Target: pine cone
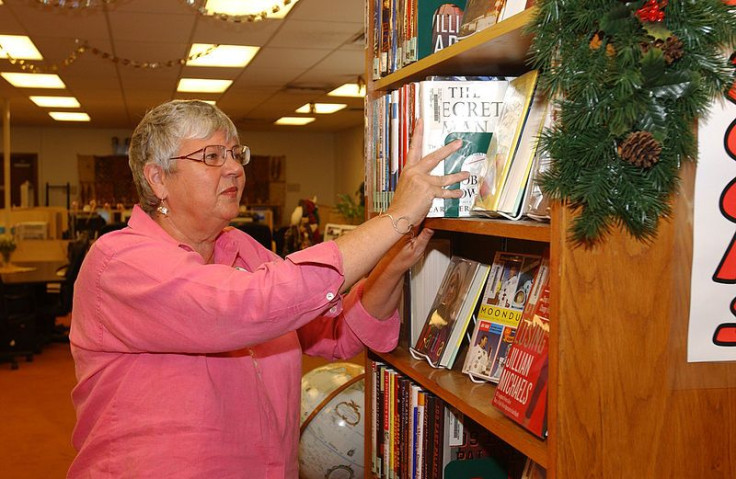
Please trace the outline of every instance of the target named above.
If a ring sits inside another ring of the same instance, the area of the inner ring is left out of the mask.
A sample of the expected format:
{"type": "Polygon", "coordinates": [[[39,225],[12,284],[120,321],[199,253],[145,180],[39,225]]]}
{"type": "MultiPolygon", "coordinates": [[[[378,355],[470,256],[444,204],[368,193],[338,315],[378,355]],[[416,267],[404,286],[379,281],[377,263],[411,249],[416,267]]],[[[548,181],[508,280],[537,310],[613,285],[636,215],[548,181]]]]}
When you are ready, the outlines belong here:
{"type": "Polygon", "coordinates": [[[631,132],[618,147],[618,152],[622,159],[636,166],[643,168],[650,168],[659,161],[659,158],[662,148],[661,144],[656,140],[650,132],[646,131],[631,132]]]}
{"type": "Polygon", "coordinates": [[[673,35],[666,39],[662,47],[663,54],[667,65],[671,65],[675,61],[683,57],[684,53],[684,44],[677,36],[673,35]]]}

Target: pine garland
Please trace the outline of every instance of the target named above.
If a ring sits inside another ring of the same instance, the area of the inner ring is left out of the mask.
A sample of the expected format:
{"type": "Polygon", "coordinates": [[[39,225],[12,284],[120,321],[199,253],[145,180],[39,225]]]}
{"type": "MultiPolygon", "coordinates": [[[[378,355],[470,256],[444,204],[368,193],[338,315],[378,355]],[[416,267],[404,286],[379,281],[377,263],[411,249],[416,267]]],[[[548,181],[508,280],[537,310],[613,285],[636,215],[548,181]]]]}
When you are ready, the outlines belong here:
{"type": "Polygon", "coordinates": [[[540,145],[552,158],[551,167],[542,178],[542,187],[546,193],[577,211],[570,233],[572,241],[584,244],[598,243],[614,226],[622,226],[637,239],[647,241],[655,238],[659,220],[670,213],[670,197],[677,191],[679,168],[682,162],[696,159],[697,149],[693,128],[695,120],[706,114],[713,99],[725,95],[733,80],[733,67],[727,61],[736,41],[736,9],[719,0],[537,0],[537,15],[528,27],[533,34],[532,63],[541,70],[540,85],[559,107],[555,126],[543,133],[540,145]]]}

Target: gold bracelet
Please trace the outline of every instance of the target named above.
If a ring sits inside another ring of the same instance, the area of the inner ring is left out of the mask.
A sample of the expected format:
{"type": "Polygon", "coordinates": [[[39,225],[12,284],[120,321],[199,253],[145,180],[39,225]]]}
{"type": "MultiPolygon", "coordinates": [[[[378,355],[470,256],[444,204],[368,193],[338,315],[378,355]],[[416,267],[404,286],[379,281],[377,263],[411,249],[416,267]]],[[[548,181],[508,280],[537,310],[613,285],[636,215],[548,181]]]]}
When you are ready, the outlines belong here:
{"type": "Polygon", "coordinates": [[[388,213],[383,212],[379,214],[379,217],[388,217],[391,221],[393,228],[398,234],[403,235],[410,234],[413,240],[414,234],[413,229],[414,225],[410,222],[406,216],[401,216],[396,220],[392,215],[388,213]],[[398,223],[403,220],[407,223],[407,231],[403,232],[399,230],[398,223]]]}

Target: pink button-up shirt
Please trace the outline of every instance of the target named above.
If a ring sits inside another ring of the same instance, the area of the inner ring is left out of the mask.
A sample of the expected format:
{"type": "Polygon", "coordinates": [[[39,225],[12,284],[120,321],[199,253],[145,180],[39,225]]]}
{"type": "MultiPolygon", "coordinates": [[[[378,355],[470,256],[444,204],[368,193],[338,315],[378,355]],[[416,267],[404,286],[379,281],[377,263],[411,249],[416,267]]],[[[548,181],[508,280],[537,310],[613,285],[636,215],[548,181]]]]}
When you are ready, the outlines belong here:
{"type": "Polygon", "coordinates": [[[383,322],[369,315],[360,304],[361,284],[344,297],[337,293],[343,281],[341,256],[334,242],[320,244],[281,259],[239,230],[224,231],[216,241],[214,264],[204,264],[202,257],[164,232],[152,219],[136,206],[127,228],[104,235],[91,247],[76,282],[70,339],[78,383],[71,394],[78,418],[72,441],[78,452],[67,477],[146,478],[297,478],[301,365],[301,352],[333,359],[352,357],[366,345],[377,350],[390,350],[396,345],[399,323],[397,314],[383,322]]]}

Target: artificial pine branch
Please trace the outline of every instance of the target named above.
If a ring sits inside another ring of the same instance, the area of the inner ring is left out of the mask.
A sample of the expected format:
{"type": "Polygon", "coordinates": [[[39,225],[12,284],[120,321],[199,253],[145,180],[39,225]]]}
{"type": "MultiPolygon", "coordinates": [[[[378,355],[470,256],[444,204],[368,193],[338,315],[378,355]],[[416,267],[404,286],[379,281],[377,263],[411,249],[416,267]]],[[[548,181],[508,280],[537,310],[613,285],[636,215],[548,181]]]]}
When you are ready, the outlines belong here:
{"type": "Polygon", "coordinates": [[[696,143],[692,128],[694,121],[705,113],[714,98],[725,94],[733,80],[733,69],[726,56],[736,45],[736,9],[719,0],[636,0],[537,0],[537,15],[528,28],[534,35],[532,46],[532,65],[541,70],[540,85],[550,97],[556,98],[559,111],[555,126],[543,133],[540,146],[552,157],[551,167],[542,178],[542,186],[547,193],[577,211],[570,233],[572,241],[588,245],[599,241],[616,226],[621,226],[638,239],[646,241],[656,236],[659,219],[669,214],[671,195],[677,192],[680,163],[696,158],[696,143]],[[621,157],[621,146],[633,132],[641,132],[639,144],[627,144],[627,160],[621,157]]]}

